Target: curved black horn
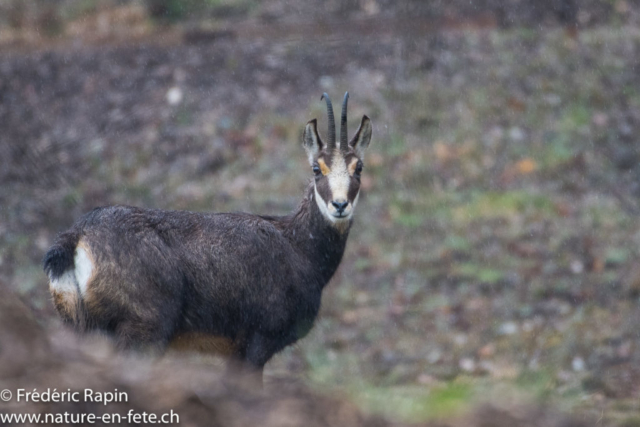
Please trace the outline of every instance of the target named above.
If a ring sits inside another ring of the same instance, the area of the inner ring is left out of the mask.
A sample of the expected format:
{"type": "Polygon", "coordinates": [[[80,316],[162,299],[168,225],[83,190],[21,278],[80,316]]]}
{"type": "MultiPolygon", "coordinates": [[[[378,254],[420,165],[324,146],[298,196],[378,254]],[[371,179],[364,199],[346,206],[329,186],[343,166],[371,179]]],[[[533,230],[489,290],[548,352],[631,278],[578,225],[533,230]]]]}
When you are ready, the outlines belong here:
{"type": "Polygon", "coordinates": [[[348,92],[345,92],[342,107],[341,118],[340,141],[340,150],[344,152],[348,152],[348,144],[347,137],[348,139],[347,120],[347,105],[349,96],[348,92]]]}
{"type": "Polygon", "coordinates": [[[330,99],[327,93],[323,93],[321,100],[324,99],[327,105],[328,121],[328,142],[327,147],[329,151],[335,149],[336,139],[336,135],[334,114],[332,104],[330,99]]]}

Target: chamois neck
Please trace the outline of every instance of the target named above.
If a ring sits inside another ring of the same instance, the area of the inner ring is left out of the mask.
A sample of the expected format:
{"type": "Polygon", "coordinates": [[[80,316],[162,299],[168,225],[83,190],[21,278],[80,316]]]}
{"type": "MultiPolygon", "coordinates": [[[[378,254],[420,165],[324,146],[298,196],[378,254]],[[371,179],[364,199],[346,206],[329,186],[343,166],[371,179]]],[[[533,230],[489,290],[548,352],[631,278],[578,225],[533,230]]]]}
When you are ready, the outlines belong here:
{"type": "Polygon", "coordinates": [[[318,266],[324,285],[331,279],[341,261],[345,248],[351,223],[341,231],[332,225],[321,213],[315,200],[314,186],[312,182],[305,192],[304,197],[297,208],[289,215],[278,218],[284,235],[309,259],[312,264],[318,266]]]}

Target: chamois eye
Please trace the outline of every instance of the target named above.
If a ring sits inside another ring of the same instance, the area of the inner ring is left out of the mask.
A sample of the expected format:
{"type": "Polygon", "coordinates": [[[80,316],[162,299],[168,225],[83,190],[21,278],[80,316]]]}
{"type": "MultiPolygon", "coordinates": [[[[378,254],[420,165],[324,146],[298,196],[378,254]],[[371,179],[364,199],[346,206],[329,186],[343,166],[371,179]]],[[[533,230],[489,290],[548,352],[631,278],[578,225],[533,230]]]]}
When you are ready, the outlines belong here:
{"type": "Polygon", "coordinates": [[[319,175],[321,174],[321,170],[319,166],[320,165],[314,164],[312,168],[313,171],[315,175],[319,175]]]}
{"type": "Polygon", "coordinates": [[[356,176],[360,176],[362,172],[363,168],[363,166],[362,162],[358,162],[357,166],[356,164],[355,174],[356,176]]]}

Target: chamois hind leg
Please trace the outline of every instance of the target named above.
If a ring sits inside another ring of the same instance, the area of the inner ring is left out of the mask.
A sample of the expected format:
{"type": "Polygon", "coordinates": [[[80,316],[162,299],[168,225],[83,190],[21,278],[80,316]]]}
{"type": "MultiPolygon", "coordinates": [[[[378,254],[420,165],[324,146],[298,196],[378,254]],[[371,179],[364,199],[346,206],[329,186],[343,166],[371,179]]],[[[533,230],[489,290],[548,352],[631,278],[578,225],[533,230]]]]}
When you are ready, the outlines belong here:
{"type": "Polygon", "coordinates": [[[168,341],[168,337],[153,331],[153,326],[127,320],[122,322],[117,325],[115,330],[116,340],[116,345],[120,350],[147,351],[154,353],[160,353],[166,348],[168,341]]]}
{"type": "Polygon", "coordinates": [[[171,315],[164,318],[153,318],[147,319],[133,318],[120,321],[115,328],[115,333],[117,346],[122,350],[129,350],[150,352],[158,354],[164,352],[173,334],[171,315]]]}

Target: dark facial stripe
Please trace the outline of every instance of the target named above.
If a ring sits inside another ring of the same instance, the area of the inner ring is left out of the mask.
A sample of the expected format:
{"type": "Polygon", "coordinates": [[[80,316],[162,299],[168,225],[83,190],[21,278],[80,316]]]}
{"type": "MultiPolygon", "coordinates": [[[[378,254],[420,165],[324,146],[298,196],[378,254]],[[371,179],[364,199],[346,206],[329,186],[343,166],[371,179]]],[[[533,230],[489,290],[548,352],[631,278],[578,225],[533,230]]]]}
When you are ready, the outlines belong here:
{"type": "Polygon", "coordinates": [[[332,199],[332,193],[330,188],[328,179],[326,177],[322,177],[316,181],[316,187],[319,194],[321,196],[325,203],[329,203],[332,199]]]}
{"type": "Polygon", "coordinates": [[[353,203],[358,193],[360,187],[360,183],[357,178],[353,177],[351,177],[347,195],[349,202],[353,203]]]}

